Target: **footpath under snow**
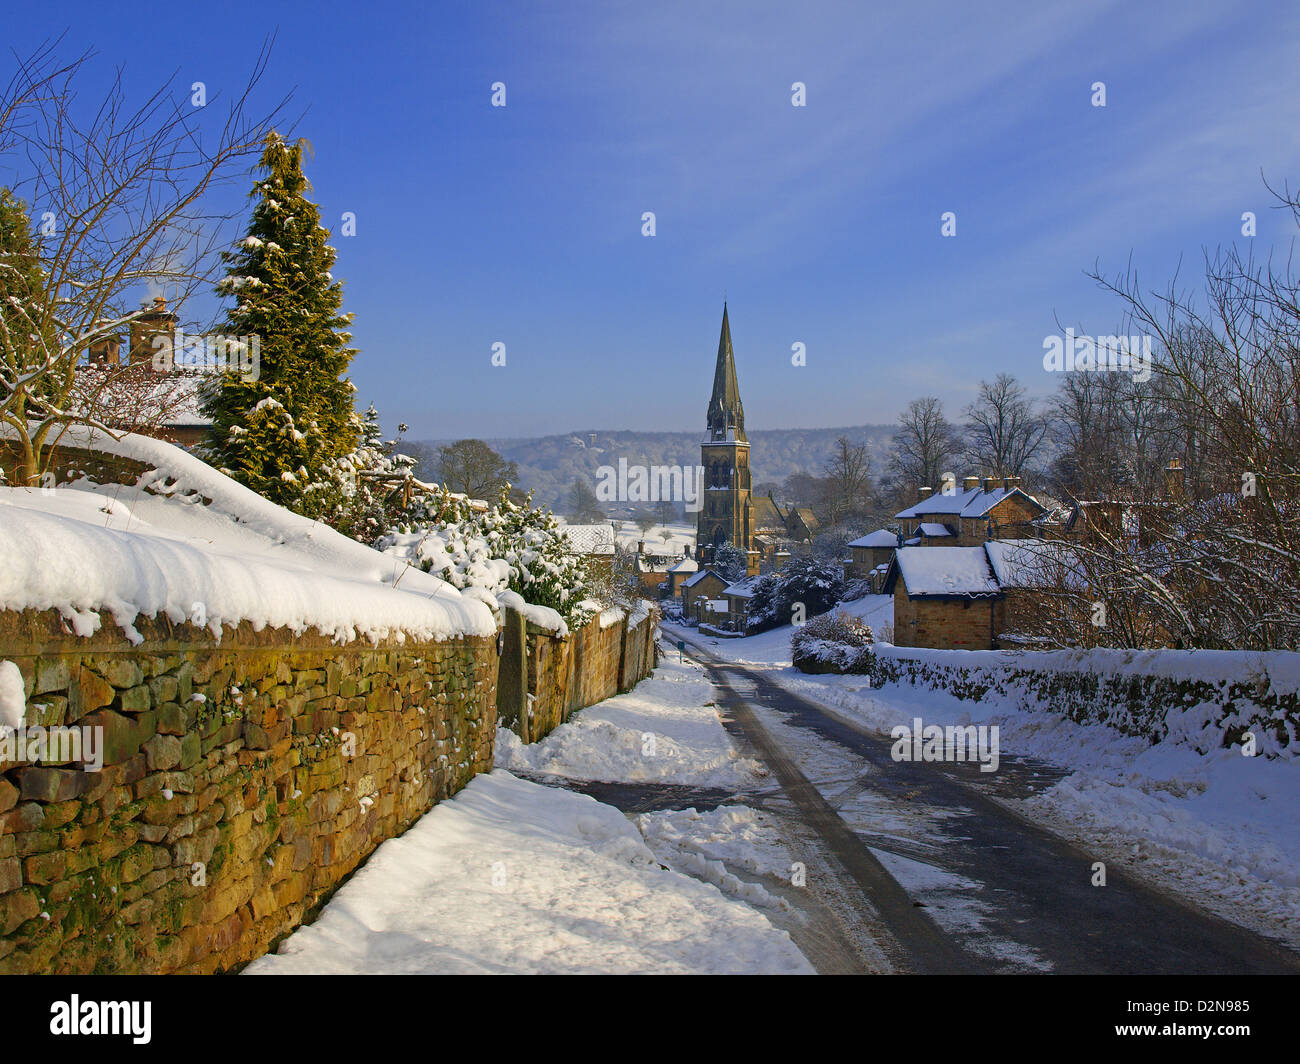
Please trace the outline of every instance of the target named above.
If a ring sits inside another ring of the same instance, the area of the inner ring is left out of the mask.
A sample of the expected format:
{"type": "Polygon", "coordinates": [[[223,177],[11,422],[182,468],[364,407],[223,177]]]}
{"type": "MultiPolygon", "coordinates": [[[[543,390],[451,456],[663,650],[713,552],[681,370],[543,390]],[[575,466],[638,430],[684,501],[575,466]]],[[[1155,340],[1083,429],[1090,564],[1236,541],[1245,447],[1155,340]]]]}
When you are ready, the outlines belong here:
{"type": "MultiPolygon", "coordinates": [[[[978,702],[905,684],[872,688],[863,676],[805,675],[790,666],[789,627],[755,636],[705,645],[722,659],[764,667],[771,679],[887,736],[894,726],[921,718],[926,725],[998,725],[1002,757],[1023,756],[1066,768],[1068,774],[1036,796],[1015,803],[1024,814],[1086,844],[1092,852],[1178,892],[1216,913],[1300,948],[1300,761],[1243,756],[1237,749],[1217,749],[1203,754],[1175,740],[1152,744],[1102,725],[1080,725],[1048,711],[1026,711],[993,694],[978,702]]],[[[891,620],[886,596],[871,596],[847,606],[875,627],[891,620]]]]}
{"type": "Polygon", "coordinates": [[[764,913],[789,907],[753,880],[768,874],[775,882],[790,863],[768,815],[742,806],[645,814],[632,820],[613,807],[572,791],[518,778],[504,764],[556,778],[592,779],[754,785],[766,770],[737,756],[710,702],[713,691],[696,666],[665,662],[633,691],[582,711],[536,746],[522,747],[509,731],[498,730],[497,768],[421,818],[405,835],[385,842],[310,924],[296,931],[272,954],[248,967],[248,974],[370,973],[810,973],[812,968],[785,931],[775,928],[764,913]],[[728,867],[755,875],[739,879],[728,867]]]}
{"type": "Polygon", "coordinates": [[[713,707],[714,690],[697,666],[678,664],[675,651],[665,652],[655,673],[631,691],[582,710],[539,743],[526,745],[510,730],[498,729],[495,750],[496,765],[513,771],[578,780],[682,784],[702,788],[744,790],[767,778],[767,770],[759,762],[739,757],[713,707]]]}
{"type": "Polygon", "coordinates": [[[663,868],[622,813],[589,797],[532,783],[499,770],[473,780],[458,796],[437,806],[401,837],[386,841],[325,908],[316,921],[291,935],[276,954],[263,957],[245,969],[248,974],[727,973],[801,973],[810,970],[801,953],[759,913],[706,884],[663,868]]]}

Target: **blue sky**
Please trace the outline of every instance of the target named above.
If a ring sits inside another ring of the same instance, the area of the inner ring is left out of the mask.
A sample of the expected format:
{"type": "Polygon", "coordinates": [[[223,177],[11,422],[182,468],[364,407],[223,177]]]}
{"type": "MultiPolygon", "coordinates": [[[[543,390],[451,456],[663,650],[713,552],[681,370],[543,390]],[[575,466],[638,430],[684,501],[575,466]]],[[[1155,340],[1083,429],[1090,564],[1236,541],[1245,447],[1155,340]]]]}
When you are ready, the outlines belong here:
{"type": "Polygon", "coordinates": [[[354,210],[358,235],[334,239],[360,354],[352,369],[362,402],[375,402],[389,427],[406,420],[414,437],[522,436],[581,429],[703,429],[724,292],[728,299],[742,395],[751,429],[890,421],[911,397],[938,394],[955,417],[983,378],[1011,371],[1039,394],[1056,383],[1041,367],[1043,339],[1061,324],[1105,334],[1119,326],[1120,307],[1083,274],[1096,263],[1109,274],[1133,264],[1155,286],[1181,263],[1189,284],[1200,274],[1203,248],[1239,241],[1242,211],[1257,212],[1256,254],[1289,249],[1295,225],[1275,209],[1260,179],[1300,184],[1300,5],[1280,2],[864,3],[245,3],[216,5],[162,5],[124,14],[90,1],[44,5],[44,17],[9,25],[10,46],[21,53],[66,25],[69,48],[96,47],[98,77],[118,62],[141,89],[175,72],[179,87],[203,79],[211,93],[241,80],[266,32],[278,33],[263,95],[294,89],[293,111],[316,152],[307,171],[328,227],[354,210]],[[942,212],[957,212],[957,236],[940,236],[942,212]],[[1107,107],[1091,106],[1092,82],[1106,82],[1107,107]],[[494,81],[506,83],[507,107],[490,106],[494,81]],[[793,82],[807,84],[807,107],[791,106],[793,82]],[[642,212],[656,212],[656,236],[641,236],[642,212]],[[491,366],[492,343],[506,343],[507,366],[491,366]],[[807,366],[791,366],[792,343],[806,344],[807,366]]]}

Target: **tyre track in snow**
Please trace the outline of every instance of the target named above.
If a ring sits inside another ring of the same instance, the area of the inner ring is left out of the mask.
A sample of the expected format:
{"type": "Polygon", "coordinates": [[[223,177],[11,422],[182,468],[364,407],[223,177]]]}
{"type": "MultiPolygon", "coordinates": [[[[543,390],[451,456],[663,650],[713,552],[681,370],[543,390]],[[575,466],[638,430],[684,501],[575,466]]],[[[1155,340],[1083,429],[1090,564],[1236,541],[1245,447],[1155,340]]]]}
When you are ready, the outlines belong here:
{"type": "MultiPolygon", "coordinates": [[[[693,638],[675,630],[714,684],[729,727],[768,765],[799,819],[817,836],[838,880],[848,882],[895,944],[885,949],[899,969],[915,972],[992,972],[1033,969],[1069,973],[1300,973],[1300,957],[1242,927],[1203,912],[1109,867],[1106,887],[1091,886],[1092,855],[1015,813],[995,799],[1007,782],[962,772],[960,765],[894,763],[890,741],[771,681],[758,670],[720,660],[693,638]],[[815,748],[852,761],[857,779],[812,780],[797,762],[815,748]],[[874,827],[900,811],[918,825],[930,811],[929,838],[908,838],[906,830],[874,827]],[[977,914],[978,933],[942,925],[946,901],[977,914]],[[937,894],[914,876],[917,869],[950,884],[937,894]],[[861,805],[856,827],[844,811],[861,805]],[[824,790],[839,787],[831,802],[824,790]]],[[[1018,770],[1014,758],[1003,758],[1014,776],[1018,770]]]]}

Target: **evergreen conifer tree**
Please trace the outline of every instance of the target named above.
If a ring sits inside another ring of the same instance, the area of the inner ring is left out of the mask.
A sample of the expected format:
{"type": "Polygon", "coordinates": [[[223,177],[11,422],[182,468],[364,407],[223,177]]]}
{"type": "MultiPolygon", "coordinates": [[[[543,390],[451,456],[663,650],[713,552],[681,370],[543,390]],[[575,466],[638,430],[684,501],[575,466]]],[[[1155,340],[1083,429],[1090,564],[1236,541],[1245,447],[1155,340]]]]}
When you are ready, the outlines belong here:
{"type": "Polygon", "coordinates": [[[275,132],[267,136],[259,167],[265,173],[249,195],[256,203],[247,236],[224,258],[229,270],[217,290],[236,299],[223,327],[227,338],[258,339],[254,372],[220,374],[203,388],[202,410],[213,422],[204,450],[206,458],[224,472],[273,501],[312,517],[319,516],[330,503],[338,464],[357,444],[359,420],[353,409],[354,387],[345,375],[355,351],[349,347],[351,315],[342,313],[342,286],[330,273],[336,257],[316,205],[305,196],[309,185],[302,171],[303,140],[289,145],[275,132]]]}

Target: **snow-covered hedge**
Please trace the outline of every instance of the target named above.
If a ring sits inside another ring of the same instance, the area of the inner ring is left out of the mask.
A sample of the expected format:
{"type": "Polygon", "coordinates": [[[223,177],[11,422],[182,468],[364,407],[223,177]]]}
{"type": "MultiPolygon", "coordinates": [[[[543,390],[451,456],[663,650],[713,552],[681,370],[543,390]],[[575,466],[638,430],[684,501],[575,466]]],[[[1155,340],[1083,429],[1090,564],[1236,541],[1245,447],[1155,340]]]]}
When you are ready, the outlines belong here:
{"type": "Polygon", "coordinates": [[[816,616],[795,630],[791,638],[792,653],[795,666],[806,673],[841,672],[848,671],[848,666],[855,661],[861,648],[868,647],[874,643],[874,636],[870,627],[859,618],[841,610],[816,616]]]}
{"type": "Polygon", "coordinates": [[[448,495],[439,504],[439,519],[423,526],[406,527],[379,540],[379,548],[461,589],[478,589],[496,597],[508,590],[520,596],[525,603],[555,611],[569,628],[580,627],[601,611],[601,604],[591,599],[591,582],[583,556],[578,553],[551,512],[513,503],[504,495],[493,508],[476,509],[465,500],[448,495]]]}
{"type": "Polygon", "coordinates": [[[1253,734],[1256,753],[1268,757],[1300,758],[1300,653],[1193,650],[1128,651],[1103,649],[1038,652],[927,650],[878,645],[845,653],[835,671],[869,676],[874,684],[906,683],[945,691],[961,699],[980,700],[993,693],[1023,711],[1053,712],[1080,723],[1100,723],[1153,742],[1171,742],[1202,752],[1243,744],[1253,734]]]}

